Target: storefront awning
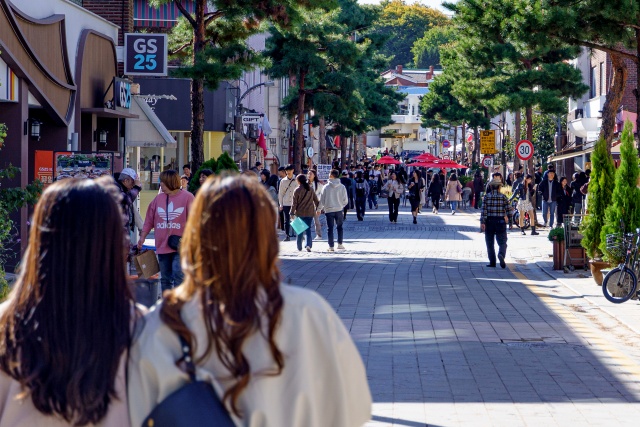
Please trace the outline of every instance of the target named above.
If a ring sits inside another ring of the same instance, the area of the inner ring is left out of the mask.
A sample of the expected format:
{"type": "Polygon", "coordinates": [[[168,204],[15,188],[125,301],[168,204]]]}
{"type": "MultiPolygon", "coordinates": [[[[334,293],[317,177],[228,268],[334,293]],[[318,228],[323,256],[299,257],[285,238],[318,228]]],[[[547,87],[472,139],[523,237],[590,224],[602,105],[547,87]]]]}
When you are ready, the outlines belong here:
{"type": "Polygon", "coordinates": [[[553,155],[549,157],[549,161],[558,161],[571,158],[580,156],[584,154],[588,154],[594,151],[595,147],[591,147],[580,151],[569,152],[571,153],[553,155]]]}
{"type": "Polygon", "coordinates": [[[133,96],[130,109],[132,113],[136,114],[140,117],[126,120],[126,145],[133,147],[155,147],[176,148],[177,144],[175,140],[148,104],[140,96],[133,96]]]}

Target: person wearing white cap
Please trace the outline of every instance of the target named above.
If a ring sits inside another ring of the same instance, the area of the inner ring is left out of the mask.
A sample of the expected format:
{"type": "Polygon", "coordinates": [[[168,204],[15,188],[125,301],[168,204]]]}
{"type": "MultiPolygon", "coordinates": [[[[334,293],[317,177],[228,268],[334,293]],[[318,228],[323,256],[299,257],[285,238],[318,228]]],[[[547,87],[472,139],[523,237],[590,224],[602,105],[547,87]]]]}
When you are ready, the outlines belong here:
{"type": "Polygon", "coordinates": [[[136,223],[135,222],[135,213],[133,204],[141,190],[140,183],[137,173],[132,168],[124,168],[119,175],[117,184],[122,194],[121,206],[127,219],[126,230],[128,232],[134,231],[136,223]]]}

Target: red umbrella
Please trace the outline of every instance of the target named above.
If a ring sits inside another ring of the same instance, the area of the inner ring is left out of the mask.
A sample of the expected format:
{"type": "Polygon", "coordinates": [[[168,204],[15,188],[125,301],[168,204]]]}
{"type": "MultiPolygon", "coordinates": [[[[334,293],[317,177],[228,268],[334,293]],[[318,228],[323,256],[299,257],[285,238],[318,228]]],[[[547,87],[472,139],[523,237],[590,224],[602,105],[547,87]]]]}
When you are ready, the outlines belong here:
{"type": "Polygon", "coordinates": [[[407,166],[416,167],[424,167],[428,168],[435,167],[432,162],[413,162],[415,163],[411,163],[407,164],[407,166]]]}
{"type": "Polygon", "coordinates": [[[466,168],[466,166],[456,163],[450,160],[434,160],[432,161],[415,163],[410,166],[416,166],[430,168],[455,169],[466,168]]]}
{"type": "Polygon", "coordinates": [[[422,161],[426,160],[427,161],[436,160],[439,158],[429,153],[423,153],[412,159],[418,161],[422,161]]]}
{"type": "Polygon", "coordinates": [[[382,157],[376,161],[376,163],[383,164],[393,164],[395,165],[403,163],[389,156],[384,156],[382,157]]]}

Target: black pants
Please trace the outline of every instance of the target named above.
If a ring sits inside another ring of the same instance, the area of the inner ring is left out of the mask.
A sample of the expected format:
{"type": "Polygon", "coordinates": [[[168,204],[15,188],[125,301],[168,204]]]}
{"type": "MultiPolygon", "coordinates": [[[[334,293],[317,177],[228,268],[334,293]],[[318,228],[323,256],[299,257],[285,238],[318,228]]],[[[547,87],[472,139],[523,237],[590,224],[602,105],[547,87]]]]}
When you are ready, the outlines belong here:
{"type": "Polygon", "coordinates": [[[497,242],[499,249],[498,253],[504,257],[506,257],[507,243],[507,232],[505,218],[495,217],[488,217],[485,223],[485,238],[489,262],[492,265],[496,265],[496,256],[494,242],[494,237],[497,242]]]}
{"type": "Polygon", "coordinates": [[[285,229],[285,224],[284,209],[283,211],[279,211],[279,221],[280,229],[284,231],[285,229]]]}
{"type": "Polygon", "coordinates": [[[388,200],[389,212],[389,220],[392,221],[397,221],[398,216],[398,212],[400,203],[400,199],[395,197],[395,195],[391,195],[387,200],[388,200]]]}
{"type": "Polygon", "coordinates": [[[479,209],[479,205],[481,196],[481,192],[475,192],[474,195],[474,209],[479,209]]]}
{"type": "Polygon", "coordinates": [[[291,221],[290,216],[291,206],[283,206],[284,222],[284,226],[285,232],[287,236],[290,236],[290,225],[291,221]]]}
{"type": "Polygon", "coordinates": [[[358,220],[362,220],[365,214],[366,206],[366,196],[361,196],[363,197],[356,197],[355,203],[356,207],[357,216],[358,220]]]}
{"type": "Polygon", "coordinates": [[[440,203],[440,195],[432,195],[431,198],[432,204],[436,211],[439,211],[440,203]]]}

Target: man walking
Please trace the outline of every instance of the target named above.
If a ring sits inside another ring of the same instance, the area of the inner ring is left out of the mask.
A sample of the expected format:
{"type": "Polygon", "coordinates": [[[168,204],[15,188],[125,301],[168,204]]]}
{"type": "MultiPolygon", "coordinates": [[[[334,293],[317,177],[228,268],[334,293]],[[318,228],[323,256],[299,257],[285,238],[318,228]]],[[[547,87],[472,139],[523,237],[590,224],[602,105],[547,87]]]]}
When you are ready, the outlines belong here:
{"type": "MultiPolygon", "coordinates": [[[[276,189],[276,193],[279,194],[279,190],[281,181],[287,176],[286,173],[285,168],[284,166],[280,166],[277,171],[278,180],[277,182],[276,189]]],[[[284,231],[285,229],[285,221],[284,214],[283,210],[279,210],[279,226],[280,230],[284,231]]]]}
{"type": "Polygon", "coordinates": [[[365,213],[366,207],[366,201],[368,197],[370,189],[368,184],[366,180],[364,179],[362,171],[356,172],[355,185],[355,193],[356,199],[355,201],[357,217],[358,221],[363,221],[365,213]]]}
{"type": "Polygon", "coordinates": [[[484,197],[483,201],[481,219],[481,228],[485,233],[485,239],[489,261],[488,267],[496,267],[496,258],[494,242],[494,237],[497,242],[499,247],[498,256],[501,268],[506,268],[505,260],[507,247],[507,223],[512,223],[513,210],[506,196],[499,191],[502,184],[502,180],[494,179],[489,183],[490,191],[484,197]]]}
{"type": "Polygon", "coordinates": [[[558,196],[559,196],[562,190],[559,182],[555,178],[555,171],[550,169],[546,174],[546,179],[543,179],[540,185],[539,190],[542,195],[542,204],[544,227],[547,227],[547,214],[549,211],[549,227],[553,228],[558,196]]]}
{"type": "Polygon", "coordinates": [[[348,202],[347,191],[345,187],[340,181],[340,173],[337,169],[333,169],[330,174],[330,178],[322,190],[320,200],[320,207],[324,210],[327,222],[329,252],[334,252],[334,233],[333,228],[335,222],[337,230],[338,249],[345,249],[343,245],[343,208],[348,202]]]}
{"type": "Polygon", "coordinates": [[[284,220],[286,237],[285,237],[284,241],[290,241],[290,212],[293,201],[293,196],[294,190],[298,187],[293,175],[294,166],[290,164],[285,167],[286,177],[281,180],[278,193],[279,208],[284,214],[284,220]]]}

